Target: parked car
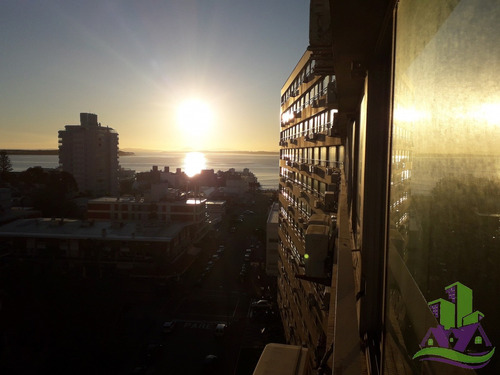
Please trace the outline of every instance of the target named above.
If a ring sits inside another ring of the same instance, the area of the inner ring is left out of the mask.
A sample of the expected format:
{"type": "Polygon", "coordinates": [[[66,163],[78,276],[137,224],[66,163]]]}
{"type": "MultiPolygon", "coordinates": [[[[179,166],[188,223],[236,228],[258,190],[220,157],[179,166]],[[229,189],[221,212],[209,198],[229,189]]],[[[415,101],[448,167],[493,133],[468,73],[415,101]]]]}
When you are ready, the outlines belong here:
{"type": "Polygon", "coordinates": [[[163,332],[166,333],[172,333],[176,325],[176,322],[174,321],[167,321],[163,323],[163,332]]]}
{"type": "Polygon", "coordinates": [[[216,325],[215,332],[215,336],[223,336],[227,327],[227,325],[223,323],[220,323],[216,325]]]}
{"type": "Polygon", "coordinates": [[[254,307],[270,308],[271,307],[271,303],[267,300],[259,300],[257,301],[252,303],[251,306],[254,307]]]}

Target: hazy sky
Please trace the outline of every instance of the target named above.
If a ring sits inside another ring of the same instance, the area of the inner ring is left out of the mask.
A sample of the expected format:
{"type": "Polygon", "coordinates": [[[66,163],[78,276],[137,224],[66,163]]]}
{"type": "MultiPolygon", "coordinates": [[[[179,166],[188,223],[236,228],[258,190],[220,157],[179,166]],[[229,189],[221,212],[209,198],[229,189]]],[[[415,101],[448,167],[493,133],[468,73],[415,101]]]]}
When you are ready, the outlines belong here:
{"type": "Polygon", "coordinates": [[[120,148],[144,148],[168,150],[278,150],[280,89],[307,47],[309,0],[97,0],[76,1],[70,0],[1,0],[0,5],[0,148],[58,148],[57,132],[69,124],[79,124],[79,112],[96,113],[102,125],[114,128],[120,135],[120,148]],[[178,108],[188,98],[197,98],[206,103],[207,109],[196,111],[197,105],[190,105],[193,120],[198,113],[206,124],[188,131],[188,124],[179,125],[178,108]]]}

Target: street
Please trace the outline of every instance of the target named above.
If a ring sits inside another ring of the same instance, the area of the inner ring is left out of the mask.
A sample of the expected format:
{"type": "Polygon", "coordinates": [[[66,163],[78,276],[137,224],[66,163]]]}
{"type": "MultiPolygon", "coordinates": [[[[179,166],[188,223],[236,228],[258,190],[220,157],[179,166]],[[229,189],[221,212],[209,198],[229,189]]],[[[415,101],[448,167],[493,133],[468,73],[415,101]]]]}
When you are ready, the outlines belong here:
{"type": "MultiPolygon", "coordinates": [[[[137,306],[129,314],[138,318],[141,314],[150,318],[142,321],[147,334],[143,334],[143,347],[157,348],[154,358],[139,350],[130,363],[130,369],[136,373],[187,374],[213,373],[222,374],[252,374],[259,355],[267,342],[284,342],[278,313],[274,308],[258,309],[251,307],[251,302],[262,299],[273,300],[275,287],[271,278],[266,277],[262,269],[265,253],[264,244],[255,228],[264,228],[267,215],[267,198],[261,195],[252,207],[256,212],[241,208],[236,208],[224,218],[218,230],[203,244],[204,248],[187,272],[180,277],[171,288],[171,293],[165,301],[160,301],[152,311],[148,305],[137,306]],[[171,332],[161,332],[164,321],[172,321],[175,326],[171,332]],[[221,336],[216,335],[215,330],[218,323],[224,323],[227,327],[221,336]]],[[[130,328],[137,331],[137,324],[130,328]]]]}
{"type": "Polygon", "coordinates": [[[22,262],[13,262],[2,270],[2,284],[7,297],[0,313],[0,343],[4,353],[0,360],[0,373],[13,374],[52,374],[56,373],[87,374],[189,374],[212,373],[234,375],[251,374],[266,342],[283,342],[283,334],[277,311],[267,307],[251,308],[252,302],[263,299],[273,302],[275,298],[275,281],[263,272],[265,231],[270,195],[256,194],[228,203],[227,212],[217,230],[212,231],[199,245],[200,251],[190,266],[181,268],[178,275],[166,281],[155,279],[112,276],[103,278],[82,278],[73,273],[57,273],[45,268],[27,267],[22,262]],[[227,324],[224,330],[215,332],[218,323],[227,324]],[[173,322],[173,328],[164,328],[164,322],[173,322]]]}

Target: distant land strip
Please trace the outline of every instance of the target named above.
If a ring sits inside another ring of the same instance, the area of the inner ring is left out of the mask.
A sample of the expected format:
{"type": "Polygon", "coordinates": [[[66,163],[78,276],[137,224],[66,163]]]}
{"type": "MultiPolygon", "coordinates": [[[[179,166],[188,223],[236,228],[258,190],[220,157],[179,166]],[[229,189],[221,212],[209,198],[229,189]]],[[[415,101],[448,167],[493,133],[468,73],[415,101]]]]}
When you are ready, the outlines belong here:
{"type": "MultiPolygon", "coordinates": [[[[57,149],[47,150],[32,150],[10,149],[3,149],[5,150],[0,150],[0,151],[4,151],[7,155],[58,155],[58,151],[57,149]]],[[[133,152],[119,151],[119,156],[128,156],[135,155],[135,153],[133,152]]]]}

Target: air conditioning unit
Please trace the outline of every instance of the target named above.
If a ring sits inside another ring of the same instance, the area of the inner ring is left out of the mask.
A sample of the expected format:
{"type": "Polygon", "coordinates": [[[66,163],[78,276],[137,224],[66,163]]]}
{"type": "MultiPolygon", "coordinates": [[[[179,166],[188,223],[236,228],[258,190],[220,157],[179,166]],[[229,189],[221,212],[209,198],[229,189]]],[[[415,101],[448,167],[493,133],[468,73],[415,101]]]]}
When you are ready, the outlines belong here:
{"type": "Polygon", "coordinates": [[[329,82],[327,88],[326,99],[327,105],[331,108],[339,109],[338,108],[338,100],[336,88],[335,86],[335,82],[329,82]]]}
{"type": "Polygon", "coordinates": [[[330,178],[331,182],[335,184],[340,184],[341,180],[341,176],[340,172],[336,170],[337,171],[333,171],[330,178]]]}
{"type": "Polygon", "coordinates": [[[314,76],[314,75],[310,73],[306,75],[305,76],[303,82],[306,83],[307,83],[313,80],[314,76]]]}
{"type": "Polygon", "coordinates": [[[313,132],[309,132],[308,135],[308,139],[312,141],[316,140],[317,138],[317,134],[313,132]]]}
{"type": "Polygon", "coordinates": [[[328,212],[332,212],[336,211],[338,200],[338,195],[336,192],[328,191],[326,193],[325,191],[324,202],[324,210],[328,212]]]}
{"type": "Polygon", "coordinates": [[[304,261],[305,265],[305,272],[306,276],[317,277],[326,277],[325,266],[325,261],[327,257],[329,246],[329,228],[324,225],[309,225],[305,235],[305,251],[308,256],[304,261]]]}

